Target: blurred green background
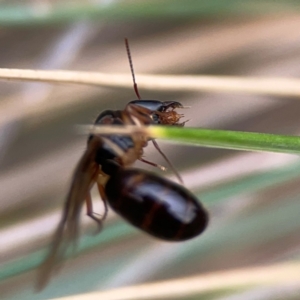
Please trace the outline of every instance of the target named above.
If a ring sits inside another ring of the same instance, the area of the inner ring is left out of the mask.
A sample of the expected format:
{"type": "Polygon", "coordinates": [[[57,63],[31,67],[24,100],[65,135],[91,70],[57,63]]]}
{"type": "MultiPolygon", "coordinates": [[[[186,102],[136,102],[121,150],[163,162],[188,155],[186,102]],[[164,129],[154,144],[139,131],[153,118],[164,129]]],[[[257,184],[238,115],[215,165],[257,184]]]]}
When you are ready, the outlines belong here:
{"type": "MultiPolygon", "coordinates": [[[[211,218],[210,226],[202,236],[183,243],[168,243],[159,241],[133,228],[110,211],[104,230],[100,235],[94,235],[95,228],[83,210],[81,239],[77,255],[65,263],[43,292],[38,294],[34,292],[36,269],[44,256],[58,221],[74,168],[86,145],[86,137],[77,134],[74,125],[92,123],[99,113],[106,109],[123,109],[127,102],[136,98],[133,89],[105,88],[84,86],[0,81],[0,186],[1,194],[0,217],[0,299],[45,299],[183,277],[298,260],[300,252],[300,178],[300,162],[297,156],[271,153],[255,153],[185,146],[159,142],[162,148],[180,172],[188,188],[198,195],[210,212],[211,218]]],[[[64,1],[0,1],[0,64],[1,68],[60,69],[130,74],[124,43],[125,36],[129,39],[137,81],[139,73],[168,74],[190,74],[276,77],[300,77],[300,18],[298,1],[115,1],[64,1]]],[[[191,120],[185,126],[294,135],[298,135],[300,131],[299,117],[300,105],[299,99],[256,95],[221,93],[160,92],[140,90],[143,99],[176,100],[192,108],[184,111],[186,118],[191,120]]],[[[297,284],[223,289],[183,299],[300,299],[300,280],[297,284]]],[[[146,150],[146,158],[161,164],[166,164],[150,145],[146,150]]],[[[101,213],[101,202],[95,190],[95,209],[101,213]]],[[[138,167],[155,170],[137,162],[138,167]]]]}

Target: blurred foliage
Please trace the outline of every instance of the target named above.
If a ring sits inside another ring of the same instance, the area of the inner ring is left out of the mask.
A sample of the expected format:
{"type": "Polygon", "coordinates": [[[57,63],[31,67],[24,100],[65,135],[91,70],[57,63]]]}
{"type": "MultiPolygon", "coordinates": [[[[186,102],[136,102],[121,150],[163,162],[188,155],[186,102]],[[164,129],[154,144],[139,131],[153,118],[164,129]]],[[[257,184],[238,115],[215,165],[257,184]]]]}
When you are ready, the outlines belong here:
{"type": "Polygon", "coordinates": [[[224,1],[216,0],[188,0],[184,1],[180,0],[169,0],[159,1],[119,1],[114,3],[114,0],[111,5],[104,5],[100,2],[92,1],[84,3],[81,1],[69,1],[59,2],[51,4],[51,1],[43,1],[25,4],[23,0],[21,4],[2,4],[0,12],[0,25],[35,25],[42,24],[47,25],[85,20],[107,21],[120,20],[145,20],[145,18],[150,20],[163,18],[172,19],[197,19],[200,17],[209,17],[222,16],[226,17],[233,16],[241,17],[241,15],[262,15],[268,13],[275,13],[292,12],[296,9],[299,9],[299,2],[294,0],[281,1],[267,0],[258,1],[244,0],[245,1],[235,0],[224,1]]]}

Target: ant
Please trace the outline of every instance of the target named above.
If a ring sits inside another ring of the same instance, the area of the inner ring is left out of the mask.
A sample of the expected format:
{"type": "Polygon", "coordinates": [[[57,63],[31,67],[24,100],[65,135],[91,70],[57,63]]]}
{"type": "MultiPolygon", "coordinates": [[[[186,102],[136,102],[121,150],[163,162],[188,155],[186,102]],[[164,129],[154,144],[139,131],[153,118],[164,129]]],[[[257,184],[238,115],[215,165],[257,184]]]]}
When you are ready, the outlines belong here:
{"type": "MultiPolygon", "coordinates": [[[[161,177],[153,173],[140,169],[131,168],[132,164],[138,160],[164,170],[160,165],[148,161],[143,158],[143,149],[147,146],[149,138],[141,133],[135,133],[128,136],[112,134],[92,134],[88,137],[87,148],[80,160],[75,170],[70,189],[67,196],[61,220],[55,233],[53,242],[48,256],[41,267],[37,286],[39,290],[45,286],[52,272],[55,262],[61,258],[65,247],[62,247],[64,234],[69,242],[76,242],[78,236],[80,213],[85,201],[87,209],[87,215],[98,223],[100,230],[107,215],[108,205],[131,224],[153,236],[167,241],[182,241],[195,237],[204,231],[208,223],[208,214],[194,195],[182,185],[161,177]],[[104,213],[102,217],[97,216],[93,211],[90,190],[96,184],[104,205],[104,213]]],[[[185,122],[181,123],[179,121],[183,116],[176,112],[176,108],[183,108],[181,103],[174,101],[141,100],[135,78],[128,40],[125,38],[125,43],[134,85],[134,89],[138,99],[128,103],[124,110],[107,110],[99,114],[95,121],[94,125],[113,125],[117,126],[130,125],[140,126],[155,125],[165,125],[184,126],[185,122]]],[[[182,179],[161,150],[155,140],[151,139],[152,143],[166,160],[182,184],[182,179]]]]}

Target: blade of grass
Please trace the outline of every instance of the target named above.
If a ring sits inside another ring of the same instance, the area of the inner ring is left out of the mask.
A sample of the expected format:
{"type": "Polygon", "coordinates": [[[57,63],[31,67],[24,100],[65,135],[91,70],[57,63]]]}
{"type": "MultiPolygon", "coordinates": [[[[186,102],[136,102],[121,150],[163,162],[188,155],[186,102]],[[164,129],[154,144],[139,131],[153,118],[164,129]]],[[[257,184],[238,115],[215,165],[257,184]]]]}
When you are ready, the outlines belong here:
{"type": "MultiPolygon", "coordinates": [[[[139,87],[146,90],[179,91],[191,91],[228,92],[272,95],[279,96],[300,96],[300,79],[294,78],[274,78],[252,77],[218,76],[190,75],[144,75],[136,74],[139,79],[139,87]]],[[[131,77],[128,73],[124,74],[113,74],[93,72],[65,71],[55,70],[49,71],[41,70],[19,69],[10,69],[0,68],[0,78],[4,79],[22,81],[48,82],[53,83],[70,83],[77,84],[94,85],[106,87],[115,87],[132,88],[132,81],[131,77]]]]}
{"type": "Polygon", "coordinates": [[[145,284],[137,286],[127,287],[117,289],[108,291],[85,294],[59,298],[63,300],[96,299],[104,299],[108,300],[121,299],[161,299],[175,297],[193,295],[211,291],[215,291],[219,289],[228,289],[244,287],[283,283],[299,282],[300,263],[296,262],[288,263],[260,267],[239,269],[227,271],[215,272],[210,274],[167,281],[156,283],[145,284]]]}
{"type": "Polygon", "coordinates": [[[183,2],[178,0],[170,0],[168,1],[153,1],[149,2],[145,1],[141,2],[134,1],[132,2],[124,1],[116,5],[104,7],[96,4],[83,4],[78,2],[71,5],[58,2],[58,4],[48,5],[25,5],[2,5],[0,12],[0,24],[5,26],[36,25],[45,25],[74,22],[80,20],[94,20],[101,21],[106,20],[131,19],[135,20],[137,19],[170,18],[185,19],[198,18],[201,16],[213,15],[217,14],[228,15],[240,14],[249,15],[258,15],[269,13],[281,13],[284,11],[293,11],[299,7],[296,1],[290,0],[275,3],[271,0],[255,1],[255,5],[252,0],[244,0],[242,6],[239,0],[231,0],[225,2],[221,0],[206,0],[200,1],[188,0],[183,2]]]}
{"type": "MultiPolygon", "coordinates": [[[[131,234],[134,234],[134,229],[129,226],[125,226],[121,222],[117,222],[104,230],[103,233],[96,236],[90,236],[86,235],[82,238],[81,243],[78,248],[78,252],[85,251],[94,247],[100,244],[110,243],[113,241],[123,238],[125,238],[131,234]]],[[[1,265],[0,276],[0,281],[29,271],[33,269],[38,267],[45,258],[45,250],[41,250],[30,254],[25,257],[27,258],[22,257],[13,261],[9,261],[1,265]]],[[[74,255],[71,250],[68,254],[69,257],[74,255]]]]}
{"type": "Polygon", "coordinates": [[[300,154],[300,137],[296,136],[291,136],[270,134],[250,132],[231,131],[196,128],[186,128],[171,126],[151,126],[147,127],[127,126],[81,126],[80,128],[84,133],[89,132],[96,134],[125,134],[129,135],[135,133],[145,134],[147,136],[154,138],[168,139],[168,140],[186,144],[216,148],[252,151],[263,151],[294,154],[300,154]]]}
{"type": "Polygon", "coordinates": [[[199,198],[203,200],[207,203],[214,204],[221,203],[232,197],[245,193],[255,193],[273,186],[280,185],[299,178],[300,174],[300,163],[293,162],[295,163],[285,165],[284,167],[275,168],[268,171],[258,172],[244,176],[240,176],[235,179],[231,179],[227,182],[217,185],[212,188],[205,189],[199,192],[199,198]]]}

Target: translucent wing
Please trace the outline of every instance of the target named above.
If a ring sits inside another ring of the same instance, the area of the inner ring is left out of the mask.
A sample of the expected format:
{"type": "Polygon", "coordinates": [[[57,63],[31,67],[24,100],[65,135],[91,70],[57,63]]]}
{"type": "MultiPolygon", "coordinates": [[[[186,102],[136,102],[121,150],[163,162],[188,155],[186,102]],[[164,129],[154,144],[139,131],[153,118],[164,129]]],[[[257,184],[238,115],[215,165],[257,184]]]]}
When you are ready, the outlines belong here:
{"type": "Polygon", "coordinates": [[[47,283],[57,264],[63,257],[65,251],[70,243],[76,244],[77,238],[78,238],[80,214],[82,206],[89,193],[89,191],[97,179],[99,168],[95,161],[97,151],[101,144],[100,138],[94,136],[89,141],[87,149],[81,158],[75,170],[70,189],[67,196],[61,220],[55,232],[53,240],[47,257],[40,267],[38,274],[36,289],[39,290],[43,289],[47,283]]]}

